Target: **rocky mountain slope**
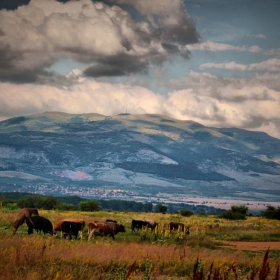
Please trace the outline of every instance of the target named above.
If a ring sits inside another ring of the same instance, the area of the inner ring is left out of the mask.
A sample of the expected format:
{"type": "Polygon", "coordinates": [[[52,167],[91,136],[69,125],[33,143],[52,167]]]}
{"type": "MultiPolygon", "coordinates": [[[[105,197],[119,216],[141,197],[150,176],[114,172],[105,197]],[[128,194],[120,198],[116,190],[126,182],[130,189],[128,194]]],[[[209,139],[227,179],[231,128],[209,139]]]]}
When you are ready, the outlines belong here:
{"type": "Polygon", "coordinates": [[[111,191],[118,189],[131,196],[178,197],[178,202],[182,196],[231,197],[246,199],[259,199],[277,201],[280,196],[280,140],[260,132],[254,132],[233,128],[218,128],[206,127],[196,122],[176,120],[162,115],[138,115],[122,114],[110,117],[97,114],[74,115],[57,112],[46,112],[46,113],[23,117],[19,117],[0,122],[0,191],[23,190],[59,194],[65,194],[71,189],[76,191],[79,195],[103,190],[111,191]]]}

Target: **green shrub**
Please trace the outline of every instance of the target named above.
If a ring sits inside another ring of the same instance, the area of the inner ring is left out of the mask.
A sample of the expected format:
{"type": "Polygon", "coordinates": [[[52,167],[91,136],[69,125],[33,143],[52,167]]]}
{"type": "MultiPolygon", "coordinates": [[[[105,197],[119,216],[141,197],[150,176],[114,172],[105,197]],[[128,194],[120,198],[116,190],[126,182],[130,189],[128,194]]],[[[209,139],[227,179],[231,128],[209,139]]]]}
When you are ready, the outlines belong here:
{"type": "Polygon", "coordinates": [[[234,212],[240,213],[246,215],[248,210],[248,207],[243,205],[242,206],[238,206],[234,205],[232,207],[231,205],[231,210],[234,212]]]}
{"type": "Polygon", "coordinates": [[[271,206],[267,206],[267,209],[264,211],[263,216],[266,218],[271,219],[275,219],[280,220],[280,207],[274,208],[276,207],[271,206]]]}
{"type": "Polygon", "coordinates": [[[246,219],[246,215],[248,210],[248,207],[246,206],[238,206],[234,205],[230,207],[232,208],[219,216],[222,218],[224,218],[230,220],[244,220],[246,219]]]}
{"type": "Polygon", "coordinates": [[[165,214],[167,211],[167,206],[161,204],[157,204],[159,205],[156,205],[155,210],[155,212],[165,214]]]}
{"type": "Polygon", "coordinates": [[[181,216],[188,217],[192,216],[194,213],[190,210],[181,210],[180,213],[181,216]]]}
{"type": "Polygon", "coordinates": [[[99,211],[100,207],[100,205],[97,201],[93,200],[86,200],[88,201],[83,201],[79,203],[79,208],[81,211],[85,211],[89,212],[94,211],[99,211]]]}
{"type": "Polygon", "coordinates": [[[63,203],[59,203],[57,207],[58,211],[59,210],[71,211],[76,210],[77,206],[76,208],[73,204],[63,203]]]}
{"type": "Polygon", "coordinates": [[[224,213],[220,215],[220,217],[225,219],[232,220],[244,220],[246,219],[245,215],[239,212],[235,212],[231,210],[229,210],[224,213]]]}
{"type": "Polygon", "coordinates": [[[20,208],[18,207],[17,203],[13,202],[15,203],[8,203],[5,205],[5,209],[6,208],[10,210],[15,210],[20,208]]]}

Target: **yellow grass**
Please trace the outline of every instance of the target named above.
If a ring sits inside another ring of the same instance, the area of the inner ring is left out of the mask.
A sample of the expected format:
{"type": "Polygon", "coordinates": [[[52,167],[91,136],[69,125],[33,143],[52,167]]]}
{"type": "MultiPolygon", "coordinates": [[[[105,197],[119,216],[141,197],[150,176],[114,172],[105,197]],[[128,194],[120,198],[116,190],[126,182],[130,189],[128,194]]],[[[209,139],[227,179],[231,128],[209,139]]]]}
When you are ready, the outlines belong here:
{"type": "MultiPolygon", "coordinates": [[[[176,215],[149,213],[101,212],[90,213],[86,212],[64,212],[39,210],[40,215],[49,219],[54,223],[61,219],[69,217],[83,218],[87,223],[93,221],[103,221],[107,218],[115,219],[124,224],[126,229],[126,233],[118,233],[114,241],[107,237],[103,238],[97,237],[89,242],[85,231],[83,240],[66,240],[48,235],[27,235],[27,228],[25,224],[21,226],[14,237],[11,228],[5,229],[18,213],[6,213],[0,210],[0,279],[64,279],[106,279],[191,279],[194,275],[194,264],[199,260],[199,269],[203,268],[205,278],[213,262],[214,268],[222,275],[228,273],[228,279],[245,279],[252,271],[260,269],[263,261],[264,252],[258,252],[250,253],[221,247],[221,240],[230,240],[239,237],[246,232],[253,238],[266,238],[268,242],[270,237],[280,234],[280,222],[250,216],[246,221],[226,221],[213,216],[206,217],[194,216],[187,218],[176,215]],[[153,233],[148,230],[144,230],[131,234],[130,225],[132,219],[152,219],[160,223],[159,228],[153,233]],[[164,225],[170,221],[180,221],[190,226],[191,235],[187,236],[177,233],[170,234],[164,225]],[[232,267],[236,267],[235,273],[232,267]],[[130,275],[126,275],[130,269],[130,275]]],[[[280,251],[279,245],[279,251],[272,252],[269,262],[270,268],[270,279],[275,279],[275,271],[279,263],[280,251]]]]}

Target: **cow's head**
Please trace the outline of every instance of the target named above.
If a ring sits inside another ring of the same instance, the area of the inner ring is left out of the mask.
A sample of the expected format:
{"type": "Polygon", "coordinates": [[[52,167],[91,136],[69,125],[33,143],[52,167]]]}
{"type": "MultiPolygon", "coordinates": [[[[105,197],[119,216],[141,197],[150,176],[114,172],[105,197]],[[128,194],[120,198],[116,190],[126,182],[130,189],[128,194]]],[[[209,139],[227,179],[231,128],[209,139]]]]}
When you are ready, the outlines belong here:
{"type": "Polygon", "coordinates": [[[35,215],[39,216],[39,213],[37,208],[34,208],[34,210],[32,212],[33,215],[35,215]]]}
{"type": "Polygon", "coordinates": [[[120,224],[119,227],[119,232],[125,232],[125,228],[124,225],[120,224]]]}

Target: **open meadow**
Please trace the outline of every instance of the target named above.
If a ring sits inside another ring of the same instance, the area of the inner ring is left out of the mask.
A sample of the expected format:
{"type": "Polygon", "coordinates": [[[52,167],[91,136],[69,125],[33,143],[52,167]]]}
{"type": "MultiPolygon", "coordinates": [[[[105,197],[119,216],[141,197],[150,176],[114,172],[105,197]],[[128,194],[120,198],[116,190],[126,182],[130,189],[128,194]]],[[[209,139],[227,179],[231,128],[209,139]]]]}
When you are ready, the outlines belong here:
{"type": "Polygon", "coordinates": [[[39,215],[49,219],[53,224],[62,219],[72,217],[85,219],[86,223],[82,240],[66,240],[60,237],[60,232],[55,238],[49,234],[36,234],[28,235],[26,223],[21,226],[13,236],[11,224],[19,210],[7,210],[3,207],[0,211],[0,279],[22,279],[35,280],[39,279],[74,280],[101,279],[105,280],[114,279],[170,279],[261,279],[279,279],[280,249],[280,221],[267,219],[260,217],[249,217],[245,220],[231,221],[212,216],[194,215],[190,217],[183,217],[178,214],[171,214],[102,211],[94,212],[39,210],[39,215]],[[105,219],[114,219],[125,226],[126,232],[119,232],[113,241],[109,236],[103,238],[98,236],[88,242],[87,223],[95,221],[105,221],[105,219]],[[152,233],[150,229],[144,229],[131,233],[131,219],[154,220],[160,224],[152,233]],[[190,227],[190,235],[179,232],[171,233],[163,226],[171,221],[182,222],[190,227]]]}

